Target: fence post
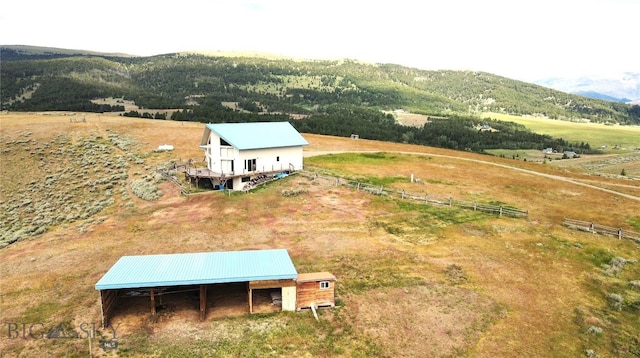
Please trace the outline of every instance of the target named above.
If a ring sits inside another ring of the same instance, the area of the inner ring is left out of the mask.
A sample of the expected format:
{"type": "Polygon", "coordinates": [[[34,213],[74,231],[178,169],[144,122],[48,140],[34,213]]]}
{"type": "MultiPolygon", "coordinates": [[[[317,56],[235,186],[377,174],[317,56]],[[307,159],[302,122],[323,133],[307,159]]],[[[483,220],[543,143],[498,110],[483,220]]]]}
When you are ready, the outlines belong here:
{"type": "Polygon", "coordinates": [[[473,206],[474,210],[475,212],[477,208],[477,203],[474,202],[473,206]]]}
{"type": "Polygon", "coordinates": [[[339,184],[339,177],[336,177],[336,186],[340,185],[339,184]]]}
{"type": "Polygon", "coordinates": [[[425,203],[428,204],[428,194],[425,194],[425,203]]]}
{"type": "Polygon", "coordinates": [[[499,211],[499,216],[501,217],[503,213],[503,208],[504,207],[500,206],[499,211]]]}
{"type": "Polygon", "coordinates": [[[379,190],[379,194],[382,194],[383,190],[383,185],[381,185],[379,190]]]}
{"type": "Polygon", "coordinates": [[[453,200],[452,197],[449,197],[449,205],[451,208],[453,200]]]}
{"type": "Polygon", "coordinates": [[[360,184],[361,183],[357,182],[356,190],[359,190],[360,188],[360,184]]]}
{"type": "Polygon", "coordinates": [[[618,229],[618,238],[621,239],[622,237],[622,229],[618,229]]]}
{"type": "Polygon", "coordinates": [[[402,198],[404,201],[405,197],[405,192],[406,191],[402,190],[402,198]]]}

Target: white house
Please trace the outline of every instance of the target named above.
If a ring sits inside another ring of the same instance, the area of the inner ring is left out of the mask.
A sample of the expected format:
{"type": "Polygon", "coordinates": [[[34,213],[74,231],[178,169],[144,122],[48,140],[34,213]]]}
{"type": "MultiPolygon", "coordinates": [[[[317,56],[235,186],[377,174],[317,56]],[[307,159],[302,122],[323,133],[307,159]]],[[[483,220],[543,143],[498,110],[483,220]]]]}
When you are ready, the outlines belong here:
{"type": "Polygon", "coordinates": [[[200,147],[205,150],[205,159],[207,164],[206,177],[217,181],[215,185],[235,190],[242,190],[246,183],[261,175],[295,171],[303,169],[303,149],[308,143],[296,129],[288,122],[254,122],[252,123],[227,123],[207,124],[202,137],[200,147]]]}

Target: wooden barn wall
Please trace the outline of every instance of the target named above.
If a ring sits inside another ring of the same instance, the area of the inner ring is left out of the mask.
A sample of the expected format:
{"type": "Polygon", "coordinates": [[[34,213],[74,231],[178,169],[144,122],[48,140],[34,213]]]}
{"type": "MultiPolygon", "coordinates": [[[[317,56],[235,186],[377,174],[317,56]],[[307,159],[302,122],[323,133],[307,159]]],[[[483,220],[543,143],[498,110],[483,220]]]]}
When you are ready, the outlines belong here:
{"type": "Polygon", "coordinates": [[[291,287],[296,285],[295,281],[291,279],[283,279],[279,280],[267,280],[249,281],[249,289],[265,289],[272,288],[291,287]]]}
{"type": "Polygon", "coordinates": [[[297,285],[297,305],[296,309],[298,310],[310,307],[311,303],[315,303],[316,307],[329,306],[333,307],[335,304],[335,281],[330,281],[330,286],[326,289],[320,289],[319,281],[314,281],[310,282],[299,282],[297,285]]]}
{"type": "Polygon", "coordinates": [[[101,290],[100,293],[101,304],[102,322],[103,328],[106,328],[109,324],[111,317],[112,312],[115,308],[118,296],[119,290],[101,290]]]}

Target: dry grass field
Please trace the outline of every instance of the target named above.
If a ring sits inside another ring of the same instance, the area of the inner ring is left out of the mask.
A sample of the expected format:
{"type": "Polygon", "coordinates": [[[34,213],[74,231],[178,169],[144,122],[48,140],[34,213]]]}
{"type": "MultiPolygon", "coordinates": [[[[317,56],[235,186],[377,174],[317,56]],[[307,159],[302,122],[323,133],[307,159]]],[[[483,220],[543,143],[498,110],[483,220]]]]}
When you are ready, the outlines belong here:
{"type": "Polygon", "coordinates": [[[305,170],[381,184],[393,189],[517,207],[529,211],[529,218],[508,218],[452,207],[434,207],[371,194],[296,174],[246,193],[207,192],[185,197],[171,183],[156,180],[153,169],[173,161],[202,160],[203,152],[198,148],[204,124],[85,114],[86,122],[71,122],[69,113],[0,114],[1,208],[3,237],[21,238],[0,249],[0,351],[4,357],[63,356],[126,357],[261,356],[516,357],[640,357],[640,246],[636,242],[567,229],[561,219],[568,217],[640,232],[640,185],[637,179],[597,175],[597,172],[419,146],[303,134],[310,144],[305,150],[305,170]],[[337,277],[337,308],[319,311],[319,322],[310,312],[245,314],[236,310],[223,311],[224,302],[215,303],[204,322],[198,320],[198,310],[183,301],[168,302],[157,323],[150,323],[147,303],[130,301],[117,309],[112,328],[100,329],[100,303],[93,285],[123,255],[195,252],[269,248],[287,248],[299,272],[330,271],[337,277]],[[141,180],[156,186],[161,195],[155,200],[143,200],[134,193],[132,183],[141,180]],[[119,349],[104,351],[98,341],[115,337],[119,349]],[[64,331],[67,338],[46,337],[52,327],[64,331]],[[175,151],[156,152],[157,146],[171,143],[175,151]],[[287,189],[298,189],[299,196],[283,196],[287,189]],[[410,182],[411,174],[422,183],[410,182]]]}

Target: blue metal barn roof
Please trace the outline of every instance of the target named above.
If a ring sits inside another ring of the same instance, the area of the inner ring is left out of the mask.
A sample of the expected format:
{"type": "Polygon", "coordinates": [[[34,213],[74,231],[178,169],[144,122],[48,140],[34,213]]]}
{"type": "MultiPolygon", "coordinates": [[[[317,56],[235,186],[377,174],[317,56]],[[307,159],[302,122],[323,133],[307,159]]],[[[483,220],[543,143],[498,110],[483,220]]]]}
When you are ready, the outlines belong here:
{"type": "Polygon", "coordinates": [[[201,145],[206,145],[210,131],[214,132],[232,146],[240,150],[244,150],[287,147],[300,146],[305,146],[309,144],[296,129],[288,122],[252,122],[250,123],[225,123],[207,124],[202,138],[201,145]]]}
{"type": "Polygon", "coordinates": [[[259,280],[293,279],[297,278],[297,272],[286,250],[281,248],[272,250],[261,250],[195,253],[130,256],[122,256],[95,285],[96,290],[189,285],[254,281],[259,280]]]}

